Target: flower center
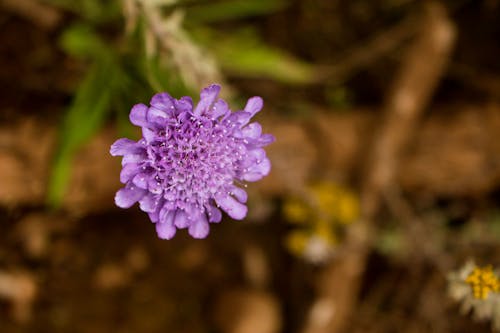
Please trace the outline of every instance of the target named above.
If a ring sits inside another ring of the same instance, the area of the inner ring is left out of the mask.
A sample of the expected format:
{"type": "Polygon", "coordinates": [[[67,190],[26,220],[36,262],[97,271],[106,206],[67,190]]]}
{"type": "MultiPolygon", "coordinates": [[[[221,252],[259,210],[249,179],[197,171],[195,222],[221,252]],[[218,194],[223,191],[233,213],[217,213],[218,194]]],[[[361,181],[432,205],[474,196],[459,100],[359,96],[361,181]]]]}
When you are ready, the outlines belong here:
{"type": "Polygon", "coordinates": [[[172,209],[184,209],[189,205],[193,205],[201,209],[218,193],[229,192],[234,180],[241,173],[239,165],[246,151],[244,140],[234,136],[234,125],[227,121],[214,120],[207,117],[196,117],[186,113],[179,116],[157,132],[157,139],[148,148],[149,164],[155,174],[154,178],[162,191],[165,199],[172,205],[172,209]]]}

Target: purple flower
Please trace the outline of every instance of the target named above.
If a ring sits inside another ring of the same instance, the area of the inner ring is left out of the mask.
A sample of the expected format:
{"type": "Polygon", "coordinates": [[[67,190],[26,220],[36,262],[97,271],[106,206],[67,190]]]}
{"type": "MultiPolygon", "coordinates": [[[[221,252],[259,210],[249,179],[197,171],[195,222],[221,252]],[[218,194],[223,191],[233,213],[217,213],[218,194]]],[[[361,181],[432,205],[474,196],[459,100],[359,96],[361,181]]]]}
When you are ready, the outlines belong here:
{"type": "Polygon", "coordinates": [[[178,100],[165,93],[156,94],[150,101],[150,107],[143,104],[134,105],[130,113],[130,121],[135,125],[142,127],[142,138],[137,142],[124,138],[118,140],[111,146],[110,153],[114,156],[123,156],[120,180],[125,186],[116,193],[115,200],[116,205],[122,208],[128,208],[139,202],[141,210],[148,213],[151,220],[156,226],[158,236],[163,239],[171,239],[178,229],[188,228],[189,234],[195,238],[205,238],[209,232],[209,223],[220,222],[222,218],[220,208],[234,219],[241,220],[247,215],[247,194],[242,187],[243,183],[256,181],[270,173],[271,164],[263,148],[275,140],[271,134],[262,134],[262,128],[258,122],[249,123],[251,118],[262,109],[263,102],[260,97],[251,97],[242,111],[231,112],[226,102],[218,97],[220,86],[214,84],[202,90],[199,103],[194,107],[191,97],[183,97],[178,100]]]}

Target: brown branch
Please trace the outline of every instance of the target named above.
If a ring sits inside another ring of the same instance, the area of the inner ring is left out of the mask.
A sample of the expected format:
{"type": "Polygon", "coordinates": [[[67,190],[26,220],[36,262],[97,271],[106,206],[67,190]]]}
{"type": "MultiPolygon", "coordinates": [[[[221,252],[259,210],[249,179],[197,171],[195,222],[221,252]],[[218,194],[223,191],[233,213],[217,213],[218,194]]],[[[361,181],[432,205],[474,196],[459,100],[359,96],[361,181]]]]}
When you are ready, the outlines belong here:
{"type": "Polygon", "coordinates": [[[367,164],[368,168],[361,194],[361,199],[363,218],[349,232],[345,253],[326,267],[317,279],[317,299],[313,305],[303,333],[327,333],[338,332],[344,329],[353,312],[366,260],[371,248],[372,239],[375,233],[373,222],[379,210],[382,196],[396,179],[401,152],[410,139],[417,120],[427,104],[443,72],[454,40],[455,32],[452,24],[447,17],[444,8],[438,2],[428,2],[425,7],[425,12],[420,24],[420,31],[408,50],[407,54],[394,81],[392,89],[389,93],[383,109],[384,115],[382,122],[374,138],[370,156],[367,164]],[[323,316],[316,316],[318,304],[323,304],[323,316]]]}
{"type": "Polygon", "coordinates": [[[339,56],[338,60],[335,60],[333,65],[329,66],[322,66],[318,72],[317,80],[321,82],[327,80],[333,80],[336,82],[341,82],[346,80],[351,77],[354,73],[358,72],[362,69],[367,67],[392,52],[403,44],[403,42],[414,36],[418,29],[418,18],[412,15],[402,21],[365,41],[359,43],[339,56]]]}
{"type": "Polygon", "coordinates": [[[387,98],[384,108],[384,119],[374,142],[373,153],[368,164],[370,168],[367,174],[362,201],[364,205],[365,218],[372,219],[376,214],[380,204],[381,193],[392,183],[397,172],[398,165],[402,150],[411,138],[416,123],[420,115],[426,106],[444,70],[454,40],[455,32],[453,27],[446,17],[443,8],[436,3],[430,3],[427,7],[427,15],[422,24],[422,31],[408,51],[408,55],[402,65],[400,71],[394,80],[393,87],[387,98]]]}

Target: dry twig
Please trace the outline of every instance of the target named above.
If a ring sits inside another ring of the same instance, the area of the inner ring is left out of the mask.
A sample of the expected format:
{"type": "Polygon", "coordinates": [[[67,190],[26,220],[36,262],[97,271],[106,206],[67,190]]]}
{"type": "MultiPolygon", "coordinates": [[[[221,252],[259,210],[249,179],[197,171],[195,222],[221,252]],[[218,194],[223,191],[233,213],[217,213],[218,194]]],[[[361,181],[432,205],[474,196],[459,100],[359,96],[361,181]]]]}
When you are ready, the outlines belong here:
{"type": "Polygon", "coordinates": [[[324,81],[325,79],[332,80],[336,82],[342,82],[349,78],[354,74],[374,63],[378,60],[386,56],[397,48],[401,46],[403,42],[414,36],[418,29],[418,17],[413,16],[409,16],[401,22],[377,34],[364,42],[360,42],[357,46],[344,52],[334,64],[321,69],[320,73],[318,73],[318,81],[324,81]]]}
{"type": "Polygon", "coordinates": [[[363,219],[350,230],[343,255],[326,267],[317,279],[317,299],[313,305],[303,333],[329,333],[341,331],[346,325],[353,311],[367,257],[371,248],[372,239],[375,233],[373,222],[380,208],[383,193],[388,190],[395,180],[402,150],[410,139],[417,120],[428,102],[443,72],[454,40],[455,32],[452,24],[447,17],[444,7],[436,2],[428,2],[425,7],[425,14],[420,23],[420,31],[411,45],[398,73],[384,106],[384,118],[376,134],[370,156],[361,199],[363,219]],[[322,309],[323,316],[314,316],[319,303],[328,305],[322,309]]]}

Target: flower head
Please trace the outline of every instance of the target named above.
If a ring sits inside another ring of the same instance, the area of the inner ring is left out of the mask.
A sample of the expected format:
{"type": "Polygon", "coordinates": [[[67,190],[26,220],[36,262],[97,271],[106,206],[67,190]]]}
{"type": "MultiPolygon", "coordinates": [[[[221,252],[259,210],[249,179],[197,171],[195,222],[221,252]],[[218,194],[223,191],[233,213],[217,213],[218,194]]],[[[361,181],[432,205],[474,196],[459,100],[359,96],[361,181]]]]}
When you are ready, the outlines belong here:
{"type": "Polygon", "coordinates": [[[488,319],[491,320],[492,327],[492,331],[500,332],[500,288],[499,271],[490,265],[483,267],[478,266],[471,260],[470,260],[457,270],[450,272],[448,276],[448,293],[453,299],[461,304],[460,310],[464,314],[472,313],[474,319],[481,321],[488,319]]]}
{"type": "Polygon", "coordinates": [[[191,98],[186,96],[176,100],[166,93],[160,93],[152,97],[149,107],[143,104],[134,105],[130,113],[130,121],[135,125],[142,127],[142,137],[138,142],[125,138],[119,139],[111,146],[110,153],[114,156],[123,156],[120,180],[126,185],[116,193],[115,202],[120,208],[128,208],[139,202],[141,210],[148,213],[151,220],[156,226],[158,236],[163,239],[171,239],[178,229],[187,228],[190,235],[196,238],[205,238],[209,232],[209,223],[219,222],[222,218],[221,209],[234,219],[241,220],[247,215],[246,201],[248,196],[240,184],[259,180],[270,172],[271,165],[263,147],[275,141],[271,134],[262,134],[262,127],[256,122],[250,123],[250,119],[263,108],[263,100],[259,97],[251,97],[242,111],[231,112],[226,102],[218,97],[220,85],[211,85],[201,91],[199,103],[194,106],[191,98]]]}
{"type": "Polygon", "coordinates": [[[488,296],[490,292],[500,292],[500,282],[498,278],[493,270],[492,265],[484,267],[475,267],[465,280],[465,282],[471,286],[473,293],[474,298],[479,299],[485,300],[488,296]]]}

